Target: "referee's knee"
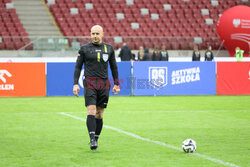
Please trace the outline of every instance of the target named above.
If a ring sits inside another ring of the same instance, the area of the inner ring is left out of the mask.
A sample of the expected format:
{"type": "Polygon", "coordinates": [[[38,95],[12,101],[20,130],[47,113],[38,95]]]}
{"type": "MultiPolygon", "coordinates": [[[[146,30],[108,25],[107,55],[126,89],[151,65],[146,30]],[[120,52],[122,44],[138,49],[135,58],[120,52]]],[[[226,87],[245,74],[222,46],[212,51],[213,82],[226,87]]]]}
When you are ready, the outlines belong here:
{"type": "Polygon", "coordinates": [[[103,111],[99,111],[97,110],[95,117],[97,119],[103,119],[103,111]]]}
{"type": "Polygon", "coordinates": [[[96,115],[96,106],[94,105],[90,105],[86,107],[88,108],[87,109],[88,115],[96,115]]]}

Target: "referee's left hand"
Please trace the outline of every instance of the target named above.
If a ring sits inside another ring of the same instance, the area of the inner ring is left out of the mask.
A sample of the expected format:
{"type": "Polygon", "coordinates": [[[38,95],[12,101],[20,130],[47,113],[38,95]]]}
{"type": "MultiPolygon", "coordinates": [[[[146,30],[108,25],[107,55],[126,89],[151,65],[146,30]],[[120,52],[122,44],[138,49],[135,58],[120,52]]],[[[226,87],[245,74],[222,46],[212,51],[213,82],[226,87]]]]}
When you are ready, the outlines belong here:
{"type": "Polygon", "coordinates": [[[112,92],[112,93],[116,95],[120,92],[120,88],[119,85],[114,85],[112,92]]]}

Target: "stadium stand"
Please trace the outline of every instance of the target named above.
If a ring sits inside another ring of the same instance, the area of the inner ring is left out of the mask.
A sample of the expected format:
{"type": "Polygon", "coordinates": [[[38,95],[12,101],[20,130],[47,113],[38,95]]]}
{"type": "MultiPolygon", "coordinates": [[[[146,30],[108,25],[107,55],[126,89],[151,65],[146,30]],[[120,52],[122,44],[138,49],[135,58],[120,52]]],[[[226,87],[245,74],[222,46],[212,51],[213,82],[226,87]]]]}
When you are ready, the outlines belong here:
{"type": "Polygon", "coordinates": [[[17,50],[23,47],[27,50],[32,50],[33,48],[28,37],[28,35],[21,22],[17,14],[13,4],[11,0],[1,0],[0,3],[0,38],[1,36],[0,45],[0,50],[17,50]]]}
{"type": "Polygon", "coordinates": [[[61,37],[60,30],[58,31],[53,19],[53,17],[50,17],[50,13],[44,1],[38,0],[11,0],[14,4],[17,13],[23,25],[27,32],[35,50],[56,50],[54,49],[58,47],[57,46],[54,41],[59,41],[57,40],[61,37]]]}
{"type": "MultiPolygon", "coordinates": [[[[232,0],[228,1],[210,0],[121,0],[44,0],[54,17],[57,25],[64,36],[68,38],[70,46],[76,48],[80,45],[88,42],[89,30],[94,24],[99,24],[104,27],[105,35],[104,41],[112,44],[117,49],[125,42],[129,44],[130,48],[136,50],[139,46],[150,47],[160,46],[164,43],[168,50],[191,50],[194,43],[198,44],[200,49],[204,49],[208,45],[212,45],[212,49],[218,49],[221,43],[216,33],[216,25],[220,15],[227,9],[233,6],[242,4],[249,5],[249,0],[232,0]]],[[[15,50],[24,48],[28,50],[32,50],[33,46],[30,42],[29,35],[20,20],[20,16],[18,16],[12,0],[0,0],[0,38],[0,49],[15,50]]]]}
{"type": "MultiPolygon", "coordinates": [[[[64,36],[89,36],[89,29],[95,24],[99,24],[104,27],[105,32],[105,36],[111,36],[106,38],[106,42],[111,42],[117,49],[120,45],[114,41],[115,37],[122,36],[122,40],[117,40],[120,41],[127,42],[132,49],[138,49],[140,45],[147,47],[161,46],[162,44],[166,45],[168,49],[191,49],[191,44],[195,43],[199,39],[197,44],[203,49],[208,45],[212,45],[212,47],[216,49],[221,45],[216,33],[216,24],[220,14],[225,10],[236,5],[249,3],[248,1],[236,0],[225,1],[209,0],[191,0],[187,1],[183,0],[110,0],[89,0],[85,1],[79,0],[55,0],[54,3],[50,4],[50,9],[64,36]],[[70,8],[78,8],[79,13],[75,14],[70,14],[70,8]]],[[[82,43],[87,41],[79,41],[82,43]]]]}

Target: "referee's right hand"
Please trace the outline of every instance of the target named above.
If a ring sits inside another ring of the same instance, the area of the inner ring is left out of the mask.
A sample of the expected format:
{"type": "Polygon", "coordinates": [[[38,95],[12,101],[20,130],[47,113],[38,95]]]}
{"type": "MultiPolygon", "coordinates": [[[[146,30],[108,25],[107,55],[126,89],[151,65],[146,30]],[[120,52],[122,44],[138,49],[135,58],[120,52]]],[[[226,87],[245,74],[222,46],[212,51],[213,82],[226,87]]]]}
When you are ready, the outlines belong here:
{"type": "Polygon", "coordinates": [[[79,84],[75,84],[73,87],[73,92],[76,97],[80,96],[78,94],[80,91],[80,89],[78,85],[79,84]]]}

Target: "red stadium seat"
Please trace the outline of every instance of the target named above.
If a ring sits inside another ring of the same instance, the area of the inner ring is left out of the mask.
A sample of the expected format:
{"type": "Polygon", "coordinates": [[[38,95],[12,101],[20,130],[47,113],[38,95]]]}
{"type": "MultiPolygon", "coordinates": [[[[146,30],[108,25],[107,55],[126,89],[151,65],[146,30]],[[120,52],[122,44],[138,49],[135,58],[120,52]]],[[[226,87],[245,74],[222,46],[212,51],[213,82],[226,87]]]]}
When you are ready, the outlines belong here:
{"type": "Polygon", "coordinates": [[[2,41],[0,44],[0,49],[5,49],[12,50],[17,49],[23,46],[24,44],[21,39],[25,37],[23,36],[28,36],[27,32],[25,30],[22,25],[18,16],[15,8],[13,8],[6,10],[6,8],[5,4],[11,2],[11,0],[5,0],[0,2],[0,30],[1,28],[0,34],[2,41]],[[17,45],[16,45],[15,41],[19,41],[17,45]],[[13,38],[13,42],[12,40],[13,38]]]}
{"type": "Polygon", "coordinates": [[[15,48],[15,46],[13,42],[12,41],[10,42],[6,42],[5,45],[7,50],[14,50],[15,48]]]}
{"type": "MultiPolygon", "coordinates": [[[[82,2],[81,0],[57,0],[55,5],[51,6],[50,8],[56,21],[64,35],[66,36],[70,34],[73,35],[80,34],[89,35],[89,28],[95,24],[99,24],[104,27],[105,35],[116,36],[158,36],[185,37],[187,36],[192,38],[198,36],[210,38],[211,36],[217,38],[216,31],[216,26],[207,26],[205,23],[204,19],[211,18],[214,20],[214,25],[217,23],[219,13],[221,13],[226,9],[230,7],[241,3],[236,0],[227,1],[226,3],[219,3],[218,7],[213,7],[210,1],[204,1],[194,0],[185,2],[181,0],[174,1],[168,0],[148,0],[134,1],[134,5],[128,6],[125,0],[120,0],[114,3],[114,0],[90,0],[82,2]],[[79,15],[73,16],[73,21],[68,8],[75,7],[79,8],[79,15]],[[140,13],[141,8],[149,8],[149,15],[142,16],[140,13]],[[116,19],[116,13],[125,13],[125,19],[118,21],[116,19]],[[210,15],[201,17],[201,9],[205,8],[209,10],[210,15]],[[93,10],[86,11],[85,6],[86,3],[92,3],[94,8],[93,10]],[[138,22],[139,24],[139,29],[133,30],[131,28],[131,23],[138,22]],[[171,4],[172,9],[168,11],[164,11],[163,4],[171,4]],[[151,20],[151,13],[159,14],[159,20],[151,20]],[[75,33],[73,33],[66,28],[63,27],[70,26],[75,33]],[[61,19],[66,20],[66,23],[61,21],[61,19]]],[[[167,43],[168,46],[174,49],[183,49],[187,48],[187,44],[183,42],[181,43],[167,43]]],[[[129,41],[134,48],[140,45],[134,41],[129,41]]]]}

